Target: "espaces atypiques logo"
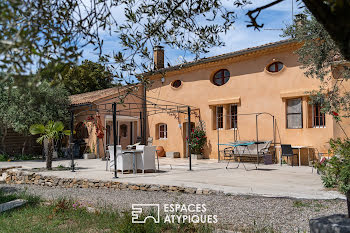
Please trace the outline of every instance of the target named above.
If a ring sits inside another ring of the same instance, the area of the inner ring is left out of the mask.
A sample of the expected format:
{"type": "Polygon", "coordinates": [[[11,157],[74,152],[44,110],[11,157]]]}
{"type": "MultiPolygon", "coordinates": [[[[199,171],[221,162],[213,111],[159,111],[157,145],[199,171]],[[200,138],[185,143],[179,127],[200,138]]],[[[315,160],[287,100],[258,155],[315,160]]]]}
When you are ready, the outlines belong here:
{"type": "Polygon", "coordinates": [[[159,204],[132,204],[132,223],[145,223],[148,219],[152,219],[156,223],[160,223],[160,208],[162,207],[164,214],[164,223],[214,223],[214,224],[218,222],[217,215],[207,214],[207,209],[206,204],[187,204],[189,205],[181,204],[163,204],[162,206],[159,204]],[[146,213],[146,208],[148,212],[146,216],[141,220],[142,213],[146,213]]]}

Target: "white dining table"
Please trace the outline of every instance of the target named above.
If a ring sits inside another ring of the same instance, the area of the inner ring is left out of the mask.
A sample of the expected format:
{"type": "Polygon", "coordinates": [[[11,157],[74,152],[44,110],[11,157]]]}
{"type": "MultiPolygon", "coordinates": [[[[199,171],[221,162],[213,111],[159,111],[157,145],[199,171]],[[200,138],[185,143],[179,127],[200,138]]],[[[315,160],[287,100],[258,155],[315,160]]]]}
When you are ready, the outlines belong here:
{"type": "MultiPolygon", "coordinates": [[[[137,164],[136,154],[137,154],[141,155],[143,151],[141,150],[123,150],[122,153],[125,154],[133,154],[133,174],[137,174],[137,166],[136,162],[137,164]]],[[[143,165],[143,174],[144,172],[144,163],[143,165]]]]}
{"type": "MultiPolygon", "coordinates": [[[[290,146],[293,148],[291,149],[298,149],[298,166],[301,166],[301,149],[303,148],[307,148],[308,150],[308,162],[309,160],[309,152],[310,146],[303,146],[299,145],[293,146],[294,145],[290,146]]],[[[282,158],[281,155],[281,149],[279,151],[279,156],[280,162],[282,158]]],[[[280,146],[276,146],[276,148],[280,148],[282,147],[280,146]]]]}

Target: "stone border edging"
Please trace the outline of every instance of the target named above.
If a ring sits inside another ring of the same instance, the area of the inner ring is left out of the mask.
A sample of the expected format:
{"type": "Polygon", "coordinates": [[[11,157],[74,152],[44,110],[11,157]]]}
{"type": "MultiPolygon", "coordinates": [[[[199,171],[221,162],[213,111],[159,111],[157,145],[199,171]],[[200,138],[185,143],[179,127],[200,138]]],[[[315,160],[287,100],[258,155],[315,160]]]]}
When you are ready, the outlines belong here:
{"type": "Polygon", "coordinates": [[[165,185],[147,184],[138,184],[125,182],[109,181],[95,180],[87,179],[65,178],[61,178],[54,176],[46,176],[32,172],[28,172],[12,170],[7,170],[2,174],[3,178],[7,184],[27,184],[45,186],[51,187],[74,188],[90,188],[103,189],[126,190],[158,191],[171,192],[194,194],[201,194],[205,195],[214,194],[223,194],[223,192],[209,189],[203,189],[190,187],[174,186],[165,185]]]}

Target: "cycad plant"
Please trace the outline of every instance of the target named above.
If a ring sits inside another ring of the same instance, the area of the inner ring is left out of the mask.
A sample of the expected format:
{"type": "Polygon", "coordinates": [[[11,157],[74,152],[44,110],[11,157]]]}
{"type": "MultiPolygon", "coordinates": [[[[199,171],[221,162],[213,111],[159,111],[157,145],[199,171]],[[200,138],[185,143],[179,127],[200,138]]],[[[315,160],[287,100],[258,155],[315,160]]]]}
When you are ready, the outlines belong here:
{"type": "Polygon", "coordinates": [[[30,133],[33,135],[38,135],[39,133],[40,137],[37,140],[38,143],[42,144],[45,139],[49,140],[48,141],[48,152],[46,156],[46,167],[48,170],[52,170],[52,161],[53,155],[54,141],[55,139],[59,139],[62,135],[70,135],[70,131],[68,130],[64,130],[64,126],[62,122],[58,121],[59,122],[49,121],[46,125],[40,124],[36,124],[31,126],[30,129],[30,133]]]}

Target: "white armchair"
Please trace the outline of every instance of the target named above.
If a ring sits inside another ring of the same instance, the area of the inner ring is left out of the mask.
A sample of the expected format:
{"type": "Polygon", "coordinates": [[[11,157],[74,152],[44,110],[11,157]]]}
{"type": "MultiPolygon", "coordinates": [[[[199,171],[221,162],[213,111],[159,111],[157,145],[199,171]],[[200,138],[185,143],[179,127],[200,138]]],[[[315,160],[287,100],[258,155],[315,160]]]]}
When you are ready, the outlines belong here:
{"type": "Polygon", "coordinates": [[[151,146],[137,145],[136,148],[136,150],[144,151],[141,154],[141,156],[137,156],[137,169],[142,169],[144,173],[144,170],[154,170],[155,172],[155,158],[156,146],[151,146]]]}
{"type": "MultiPolygon", "coordinates": [[[[133,163],[132,158],[132,156],[127,155],[129,154],[124,154],[122,153],[122,149],[120,145],[117,145],[117,154],[116,152],[117,160],[117,170],[121,170],[123,174],[124,169],[125,170],[132,170],[133,163]]],[[[110,157],[110,167],[109,165],[110,170],[114,170],[114,146],[112,145],[113,146],[108,146],[108,149],[110,157]]]]}

